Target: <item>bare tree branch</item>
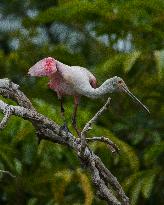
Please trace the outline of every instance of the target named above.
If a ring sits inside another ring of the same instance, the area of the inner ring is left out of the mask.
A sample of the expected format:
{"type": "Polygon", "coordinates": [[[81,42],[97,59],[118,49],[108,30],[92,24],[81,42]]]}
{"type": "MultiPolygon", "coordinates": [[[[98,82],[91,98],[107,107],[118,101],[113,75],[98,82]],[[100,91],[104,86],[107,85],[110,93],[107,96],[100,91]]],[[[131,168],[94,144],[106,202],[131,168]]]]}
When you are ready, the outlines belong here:
{"type": "MultiPolygon", "coordinates": [[[[35,128],[38,136],[39,140],[44,139],[60,144],[65,145],[72,149],[77,156],[81,162],[89,170],[92,177],[93,184],[95,185],[99,198],[104,199],[108,204],[117,205],[129,205],[129,199],[125,194],[121,186],[117,180],[112,174],[105,166],[99,157],[93,153],[93,151],[88,147],[87,141],[92,141],[85,137],[87,132],[96,121],[101,114],[108,108],[110,102],[110,98],[108,98],[107,102],[85,126],[82,132],[82,139],[77,138],[70,133],[65,132],[60,130],[60,126],[53,121],[49,119],[43,115],[37,112],[28,98],[19,90],[19,86],[7,79],[0,79],[0,94],[4,97],[9,98],[15,101],[18,105],[16,106],[10,105],[0,100],[0,111],[4,113],[5,116],[1,122],[1,128],[4,128],[8,120],[11,115],[15,115],[27,120],[31,122],[35,128]]],[[[104,138],[93,138],[93,140],[102,141],[110,145],[113,149],[117,150],[118,149],[116,145],[108,139],[104,138]]]]}
{"type": "Polygon", "coordinates": [[[0,123],[0,129],[6,128],[4,127],[6,126],[9,119],[12,114],[12,109],[9,107],[7,105],[4,111],[4,116],[1,122],[0,123]]]}
{"type": "Polygon", "coordinates": [[[95,185],[98,189],[98,193],[96,194],[101,195],[99,196],[103,199],[106,199],[106,196],[112,200],[108,201],[109,204],[114,204],[121,205],[121,204],[116,198],[113,194],[111,190],[107,188],[106,184],[105,184],[104,180],[101,179],[100,173],[98,169],[97,169],[94,161],[92,161],[91,166],[92,172],[94,173],[92,177],[93,179],[93,181],[95,185]]]}
{"type": "Polygon", "coordinates": [[[92,129],[93,122],[94,124],[100,116],[101,116],[103,112],[107,110],[110,104],[111,98],[109,97],[106,102],[103,106],[94,116],[91,120],[87,122],[82,131],[82,133],[85,133],[92,129]]]}
{"type": "Polygon", "coordinates": [[[106,144],[107,144],[107,145],[113,154],[114,153],[119,153],[120,150],[116,144],[111,141],[111,140],[107,138],[102,136],[103,137],[98,137],[86,138],[86,141],[89,142],[96,142],[97,141],[102,142],[106,144]]]}
{"type": "Polygon", "coordinates": [[[17,176],[14,175],[10,172],[6,170],[0,170],[0,173],[3,173],[8,175],[14,178],[17,176]]]}
{"type": "Polygon", "coordinates": [[[85,149],[86,143],[86,136],[88,131],[92,129],[93,122],[94,123],[95,123],[100,115],[108,108],[110,104],[111,98],[109,97],[103,107],[96,113],[92,119],[87,122],[83,129],[81,133],[81,153],[82,155],[85,149]]]}

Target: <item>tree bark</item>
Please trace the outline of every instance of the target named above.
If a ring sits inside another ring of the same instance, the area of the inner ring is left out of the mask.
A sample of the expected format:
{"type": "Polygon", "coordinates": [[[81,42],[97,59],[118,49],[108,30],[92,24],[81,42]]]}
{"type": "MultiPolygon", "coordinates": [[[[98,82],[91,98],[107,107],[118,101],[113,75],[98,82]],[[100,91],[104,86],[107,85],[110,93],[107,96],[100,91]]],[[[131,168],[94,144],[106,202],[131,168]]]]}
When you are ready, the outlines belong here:
{"type": "Polygon", "coordinates": [[[31,122],[35,128],[37,133],[39,140],[43,139],[48,140],[54,143],[65,145],[74,150],[74,152],[77,156],[81,162],[89,171],[91,175],[93,184],[96,188],[98,197],[104,200],[109,204],[114,205],[129,205],[129,200],[122,188],[117,179],[105,166],[101,160],[91,149],[88,144],[88,142],[96,141],[100,141],[108,145],[112,152],[118,152],[119,148],[110,140],[108,138],[102,137],[86,138],[87,134],[91,127],[96,121],[99,116],[107,109],[110,103],[110,97],[105,104],[86,125],[85,125],[80,138],[75,137],[71,133],[67,132],[61,131],[59,125],[45,116],[37,112],[30,101],[23,92],[20,91],[19,86],[15,84],[8,79],[0,79],[0,93],[3,97],[11,99],[17,102],[17,106],[10,105],[1,100],[0,101],[0,111],[4,113],[4,116],[0,124],[0,129],[4,129],[11,115],[15,115],[27,120],[31,122]]]}

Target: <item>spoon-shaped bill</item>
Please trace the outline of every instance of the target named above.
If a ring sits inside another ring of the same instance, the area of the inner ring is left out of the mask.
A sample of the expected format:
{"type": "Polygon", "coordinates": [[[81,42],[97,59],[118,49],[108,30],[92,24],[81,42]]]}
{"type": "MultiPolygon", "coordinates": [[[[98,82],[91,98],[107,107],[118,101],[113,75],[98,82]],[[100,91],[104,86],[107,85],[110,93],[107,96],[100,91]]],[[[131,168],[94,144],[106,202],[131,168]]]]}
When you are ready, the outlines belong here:
{"type": "Polygon", "coordinates": [[[122,85],[123,90],[131,97],[139,104],[149,113],[150,113],[149,109],[135,96],[126,88],[123,86],[122,85]]]}

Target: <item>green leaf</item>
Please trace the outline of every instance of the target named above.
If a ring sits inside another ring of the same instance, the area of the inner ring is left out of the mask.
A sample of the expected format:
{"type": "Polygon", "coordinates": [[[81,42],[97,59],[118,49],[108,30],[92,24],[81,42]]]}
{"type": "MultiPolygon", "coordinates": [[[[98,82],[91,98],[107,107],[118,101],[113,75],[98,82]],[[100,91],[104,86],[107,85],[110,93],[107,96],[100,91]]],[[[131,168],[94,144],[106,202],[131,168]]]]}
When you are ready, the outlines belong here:
{"type": "Polygon", "coordinates": [[[15,168],[18,174],[21,174],[22,170],[22,164],[19,160],[15,158],[14,160],[15,166],[15,168]]]}
{"type": "Polygon", "coordinates": [[[161,142],[157,144],[152,145],[152,146],[147,148],[145,151],[144,156],[144,160],[145,164],[149,164],[150,165],[156,162],[156,161],[160,155],[162,155],[163,152],[164,154],[164,141],[161,142]]]}
{"type": "Polygon", "coordinates": [[[142,189],[142,193],[144,197],[145,198],[147,198],[145,199],[149,198],[154,184],[155,176],[156,178],[156,173],[153,173],[155,172],[154,169],[152,173],[152,170],[151,173],[147,173],[144,178],[143,180],[142,189]]]}
{"type": "Polygon", "coordinates": [[[97,65],[96,71],[98,76],[100,74],[99,72],[101,71],[101,75],[105,76],[106,78],[107,76],[110,77],[110,75],[118,73],[122,68],[122,65],[124,61],[125,55],[123,54],[119,54],[121,53],[114,55],[113,54],[112,58],[110,58],[108,59],[98,66],[97,65]]]}
{"type": "Polygon", "coordinates": [[[131,198],[131,205],[136,205],[138,200],[139,196],[142,186],[142,180],[138,180],[134,185],[131,190],[131,194],[129,195],[131,195],[130,200],[131,198]]]}
{"type": "Polygon", "coordinates": [[[69,170],[62,170],[54,174],[55,180],[54,178],[54,183],[52,183],[52,190],[54,197],[58,203],[58,204],[62,204],[62,203],[64,199],[64,195],[66,188],[71,181],[72,180],[73,172],[72,172],[69,170]]]}
{"type": "Polygon", "coordinates": [[[159,50],[161,51],[155,51],[154,53],[157,66],[158,73],[159,79],[163,78],[164,76],[164,50],[159,50]]]}
{"type": "Polygon", "coordinates": [[[134,182],[140,177],[141,173],[142,172],[137,172],[127,177],[122,184],[123,184],[124,189],[128,192],[133,184],[136,184],[134,182]]]}
{"type": "Polygon", "coordinates": [[[12,170],[15,170],[15,168],[12,162],[11,156],[7,155],[9,154],[1,150],[0,151],[0,160],[1,158],[3,162],[7,164],[6,165],[12,170]]]}
{"type": "Polygon", "coordinates": [[[124,68],[124,70],[126,73],[130,71],[135,63],[137,59],[138,59],[141,54],[141,52],[139,51],[135,51],[133,52],[129,54],[128,53],[123,64],[124,68]]]}
{"type": "Polygon", "coordinates": [[[29,200],[27,204],[28,205],[36,205],[38,200],[37,198],[33,198],[29,199],[29,200]]]}
{"type": "Polygon", "coordinates": [[[78,169],[77,172],[77,174],[79,178],[81,185],[83,191],[85,196],[85,201],[84,205],[91,205],[93,201],[93,193],[90,181],[89,180],[87,175],[80,170],[82,169],[78,169]]]}
{"type": "Polygon", "coordinates": [[[159,171],[159,169],[155,168],[156,169],[151,169],[142,171],[135,173],[128,177],[124,180],[123,185],[124,189],[128,192],[130,192],[132,203],[132,204],[136,204],[137,200],[139,196],[140,191],[141,191],[145,199],[149,198],[154,185],[154,181],[156,176],[159,171]]]}

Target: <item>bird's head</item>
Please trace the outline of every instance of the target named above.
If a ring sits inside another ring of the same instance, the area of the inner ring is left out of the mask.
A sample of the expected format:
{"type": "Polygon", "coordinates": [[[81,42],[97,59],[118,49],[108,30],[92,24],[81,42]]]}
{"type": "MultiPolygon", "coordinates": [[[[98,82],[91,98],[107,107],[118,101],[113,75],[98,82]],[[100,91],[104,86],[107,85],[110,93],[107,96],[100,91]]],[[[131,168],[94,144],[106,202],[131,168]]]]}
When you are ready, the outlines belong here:
{"type": "Polygon", "coordinates": [[[116,76],[113,78],[113,82],[112,82],[114,90],[121,92],[124,92],[128,94],[135,102],[139,104],[149,113],[150,113],[149,109],[135,96],[130,92],[127,86],[123,80],[122,78],[116,76]]]}
{"type": "Polygon", "coordinates": [[[56,61],[55,59],[51,57],[46,57],[48,58],[45,58],[39,61],[29,69],[28,75],[33,76],[40,76],[38,77],[45,76],[49,76],[56,72],[57,70],[56,65],[56,61]]]}

